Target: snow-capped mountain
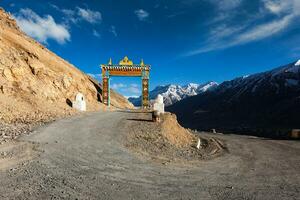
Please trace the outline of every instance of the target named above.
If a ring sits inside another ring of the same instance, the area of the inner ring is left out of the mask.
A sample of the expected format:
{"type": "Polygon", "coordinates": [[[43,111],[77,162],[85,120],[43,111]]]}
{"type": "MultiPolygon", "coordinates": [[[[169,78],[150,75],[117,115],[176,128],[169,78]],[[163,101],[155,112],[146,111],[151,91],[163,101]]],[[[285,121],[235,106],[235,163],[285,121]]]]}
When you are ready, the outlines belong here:
{"type": "MultiPolygon", "coordinates": [[[[164,102],[166,106],[172,105],[173,104],[187,97],[194,96],[201,93],[215,89],[218,84],[215,82],[211,82],[213,81],[203,84],[199,84],[191,83],[187,85],[183,86],[170,84],[171,85],[158,86],[153,90],[149,92],[150,99],[152,100],[155,99],[160,93],[164,98],[164,102]]],[[[141,102],[141,98],[133,98],[135,97],[127,99],[131,102],[136,106],[140,106],[141,102]]]]}
{"type": "Polygon", "coordinates": [[[184,126],[195,129],[215,129],[223,131],[252,134],[271,137],[282,136],[292,129],[300,128],[300,122],[299,118],[300,108],[300,60],[290,64],[265,72],[237,78],[230,81],[226,81],[222,83],[212,91],[200,94],[183,100],[169,107],[168,110],[177,114],[178,119],[184,126]]]}

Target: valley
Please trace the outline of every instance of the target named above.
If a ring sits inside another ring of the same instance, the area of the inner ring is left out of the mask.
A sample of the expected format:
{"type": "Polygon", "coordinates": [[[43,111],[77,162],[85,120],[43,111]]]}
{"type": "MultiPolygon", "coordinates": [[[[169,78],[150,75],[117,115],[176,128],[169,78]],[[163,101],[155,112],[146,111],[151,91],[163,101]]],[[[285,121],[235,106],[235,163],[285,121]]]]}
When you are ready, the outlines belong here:
{"type": "Polygon", "coordinates": [[[220,132],[253,135],[263,137],[282,139],[288,139],[292,129],[298,129],[300,124],[297,116],[300,111],[300,66],[298,61],[274,69],[269,71],[237,78],[232,80],[223,82],[217,87],[213,91],[209,91],[195,96],[184,99],[168,107],[167,110],[176,114],[181,124],[188,128],[200,130],[207,130],[216,129],[220,132]]]}

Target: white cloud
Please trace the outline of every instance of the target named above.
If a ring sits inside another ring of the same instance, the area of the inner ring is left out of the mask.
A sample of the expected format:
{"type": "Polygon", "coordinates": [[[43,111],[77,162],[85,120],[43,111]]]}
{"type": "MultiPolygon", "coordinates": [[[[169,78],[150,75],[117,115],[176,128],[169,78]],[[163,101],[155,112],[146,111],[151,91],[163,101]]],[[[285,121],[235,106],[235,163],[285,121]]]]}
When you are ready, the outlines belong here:
{"type": "Polygon", "coordinates": [[[111,85],[111,88],[115,90],[119,90],[119,89],[127,87],[125,84],[119,83],[115,83],[111,85]]]}
{"type": "Polygon", "coordinates": [[[101,23],[102,21],[102,14],[98,11],[94,11],[92,10],[79,7],[72,9],[62,9],[57,6],[53,4],[50,4],[50,6],[59,12],[61,12],[64,16],[65,23],[69,24],[71,22],[75,24],[76,24],[81,21],[85,21],[90,23],[92,24],[101,23]]]}
{"type": "Polygon", "coordinates": [[[271,37],[277,34],[281,33],[291,27],[299,17],[300,1],[296,0],[262,0],[262,6],[260,9],[262,13],[258,15],[254,15],[249,19],[242,24],[235,25],[231,19],[231,18],[224,17],[221,21],[215,21],[213,25],[206,41],[202,43],[201,48],[188,52],[183,56],[189,56],[199,54],[216,50],[223,49],[256,41],[271,37]],[[271,19],[269,15],[274,15],[271,19]]]}
{"type": "Polygon", "coordinates": [[[139,85],[135,84],[129,84],[129,85],[121,83],[115,83],[111,85],[111,87],[112,89],[117,90],[122,93],[130,94],[130,96],[140,95],[141,93],[141,91],[139,85]]]}
{"type": "Polygon", "coordinates": [[[88,22],[93,24],[96,23],[100,23],[102,21],[102,17],[101,13],[97,11],[93,11],[89,9],[86,9],[78,7],[77,10],[78,8],[78,16],[79,16],[84,20],[88,22]]]}
{"type": "Polygon", "coordinates": [[[132,95],[128,96],[123,96],[127,99],[132,98],[139,98],[139,95],[132,95]]]}
{"type": "Polygon", "coordinates": [[[116,27],[112,25],[109,30],[109,32],[111,32],[116,38],[118,35],[116,29],[116,27]]]}
{"type": "Polygon", "coordinates": [[[291,15],[290,15],[281,19],[267,23],[262,24],[251,28],[246,30],[240,31],[243,28],[240,29],[238,28],[230,30],[231,29],[224,30],[224,37],[222,35],[216,38],[214,42],[210,42],[210,39],[202,48],[196,49],[198,50],[188,52],[185,56],[189,56],[199,54],[216,50],[223,49],[256,41],[272,36],[281,32],[285,30],[289,25],[293,18],[291,15]],[[225,38],[226,34],[230,38],[225,38]],[[234,36],[230,36],[230,33],[234,34],[232,35],[234,36]],[[228,32],[228,34],[225,33],[228,32]]]}
{"type": "Polygon", "coordinates": [[[271,22],[256,26],[253,28],[237,36],[236,41],[238,44],[243,43],[245,43],[258,40],[263,39],[267,37],[271,36],[278,33],[282,31],[289,26],[293,18],[293,16],[292,15],[288,15],[283,18],[278,20],[271,21],[271,22]]]}
{"type": "Polygon", "coordinates": [[[142,9],[137,9],[139,10],[135,10],[135,12],[134,12],[140,21],[144,21],[149,17],[149,13],[146,11],[142,9]]]}
{"type": "Polygon", "coordinates": [[[62,10],[58,10],[61,11],[64,15],[64,17],[63,17],[65,21],[65,23],[69,24],[71,22],[75,24],[78,24],[76,23],[80,20],[79,19],[76,15],[76,12],[74,10],[68,9],[60,9],[62,10]]]}
{"type": "Polygon", "coordinates": [[[136,95],[141,93],[141,91],[138,85],[136,84],[131,84],[127,87],[122,89],[123,92],[125,92],[129,93],[133,95],[136,95]]]}
{"type": "Polygon", "coordinates": [[[215,5],[216,5],[219,10],[231,10],[241,5],[241,4],[243,0],[210,0],[210,2],[215,5]]]}
{"type": "Polygon", "coordinates": [[[71,37],[71,36],[68,30],[64,25],[56,23],[52,16],[51,15],[47,15],[43,17],[40,16],[30,9],[26,8],[25,9],[21,9],[14,17],[16,19],[17,23],[21,29],[22,30],[27,34],[32,37],[43,43],[47,43],[47,40],[50,39],[54,40],[60,44],[64,44],[66,41],[70,41],[71,37]]]}
{"type": "Polygon", "coordinates": [[[215,7],[215,17],[213,17],[209,22],[208,20],[207,24],[213,24],[221,22],[222,23],[229,20],[233,19],[240,10],[240,6],[241,7],[244,0],[206,0],[209,2],[215,7]]]}
{"type": "Polygon", "coordinates": [[[272,13],[276,14],[280,14],[289,10],[290,11],[292,10],[293,2],[294,1],[287,0],[281,1],[283,0],[263,0],[264,5],[266,9],[272,13]]]}
{"type": "Polygon", "coordinates": [[[100,38],[101,36],[98,31],[94,30],[93,31],[93,35],[96,37],[100,38]]]}

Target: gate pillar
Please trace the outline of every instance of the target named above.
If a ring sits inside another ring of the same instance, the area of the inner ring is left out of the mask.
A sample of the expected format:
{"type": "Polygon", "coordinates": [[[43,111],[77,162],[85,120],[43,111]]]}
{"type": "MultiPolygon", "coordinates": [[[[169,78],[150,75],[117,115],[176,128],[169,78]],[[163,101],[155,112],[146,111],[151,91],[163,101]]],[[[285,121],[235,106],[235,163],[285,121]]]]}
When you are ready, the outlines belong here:
{"type": "Polygon", "coordinates": [[[147,71],[143,71],[142,78],[142,100],[141,104],[143,109],[145,109],[149,107],[150,106],[149,97],[149,72],[147,71]]]}
{"type": "Polygon", "coordinates": [[[110,92],[109,79],[109,75],[107,74],[108,72],[106,73],[105,74],[102,79],[103,79],[102,82],[102,95],[103,103],[108,106],[110,106],[110,92]]]}

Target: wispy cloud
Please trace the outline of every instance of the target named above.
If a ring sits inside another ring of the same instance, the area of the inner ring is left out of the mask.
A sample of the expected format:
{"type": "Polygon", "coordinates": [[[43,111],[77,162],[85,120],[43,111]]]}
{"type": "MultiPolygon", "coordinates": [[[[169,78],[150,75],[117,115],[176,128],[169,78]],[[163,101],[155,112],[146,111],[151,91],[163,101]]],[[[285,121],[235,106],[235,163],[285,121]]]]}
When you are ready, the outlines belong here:
{"type": "Polygon", "coordinates": [[[47,15],[43,17],[40,16],[30,9],[28,8],[24,8],[26,9],[22,9],[16,14],[14,16],[19,26],[25,33],[41,42],[46,44],[48,40],[49,39],[50,39],[54,40],[60,44],[63,44],[71,39],[71,36],[68,30],[63,24],[59,24],[55,22],[55,21],[51,15],[47,15]]]}
{"type": "Polygon", "coordinates": [[[282,12],[291,11],[292,11],[293,1],[288,0],[282,1],[267,0],[263,0],[263,1],[265,8],[266,9],[272,13],[277,14],[281,14],[282,12]]]}
{"type": "Polygon", "coordinates": [[[169,15],[167,15],[167,18],[174,18],[178,16],[182,15],[186,13],[186,11],[180,11],[169,15]]]}
{"type": "Polygon", "coordinates": [[[101,36],[98,31],[97,32],[94,28],[93,33],[93,35],[98,38],[102,37],[101,36]]]}
{"type": "Polygon", "coordinates": [[[223,10],[231,10],[238,7],[239,6],[240,6],[243,1],[244,0],[208,0],[218,8],[216,9],[223,10]]]}
{"type": "Polygon", "coordinates": [[[68,9],[61,9],[61,10],[58,8],[57,8],[58,10],[62,12],[62,13],[64,16],[63,18],[66,24],[71,24],[69,23],[77,24],[78,21],[79,23],[79,19],[76,15],[76,12],[74,10],[68,9]]]}
{"type": "Polygon", "coordinates": [[[111,85],[111,88],[118,91],[122,93],[126,93],[131,95],[129,96],[132,96],[139,95],[141,92],[139,85],[135,84],[129,84],[129,85],[121,83],[115,83],[111,85]]]}
{"type": "Polygon", "coordinates": [[[115,83],[111,85],[111,88],[117,90],[123,88],[127,87],[126,86],[125,84],[119,83],[115,83]]]}
{"type": "Polygon", "coordinates": [[[116,30],[116,27],[112,25],[109,30],[109,32],[111,32],[116,38],[118,35],[118,34],[116,30]]]}
{"type": "Polygon", "coordinates": [[[54,4],[50,4],[50,6],[59,12],[61,12],[64,16],[63,18],[66,24],[71,24],[69,23],[77,24],[78,22],[85,21],[89,23],[94,24],[101,23],[102,21],[102,16],[101,12],[93,10],[86,8],[77,7],[73,9],[70,9],[60,8],[54,4]]]}
{"type": "Polygon", "coordinates": [[[135,10],[134,12],[140,21],[146,21],[150,14],[146,11],[142,9],[137,9],[139,10],[135,10]]]}
{"type": "Polygon", "coordinates": [[[138,85],[136,84],[130,84],[129,87],[125,88],[124,91],[125,92],[132,93],[130,94],[136,95],[141,93],[141,91],[138,85]]]}
{"type": "MultiPolygon", "coordinates": [[[[71,28],[71,25],[76,24],[74,25],[80,26],[79,23],[84,21],[89,23],[92,24],[98,24],[102,22],[102,14],[98,11],[94,11],[87,8],[75,7],[77,8],[71,9],[59,8],[57,5],[53,4],[49,4],[52,8],[59,12],[64,16],[62,18],[65,25],[65,26],[71,28]]],[[[98,31],[97,32],[94,28],[92,31],[93,36],[94,36],[100,39],[101,35],[98,31]]],[[[116,31],[114,31],[114,34],[116,34],[116,31]]]]}
{"type": "Polygon", "coordinates": [[[93,11],[89,9],[85,9],[83,8],[77,7],[78,11],[78,16],[79,16],[84,20],[88,22],[93,24],[98,23],[100,23],[102,20],[102,16],[100,12],[98,11],[93,11]]]}
{"type": "MultiPolygon", "coordinates": [[[[224,1],[208,0],[213,2],[219,11],[216,18],[210,26],[211,29],[205,42],[201,44],[200,48],[185,53],[184,56],[189,56],[203,53],[227,48],[260,40],[271,37],[284,31],[292,25],[299,16],[300,1],[296,0],[262,0],[261,7],[257,9],[260,10],[260,14],[253,15],[241,24],[234,24],[232,17],[225,13],[242,5],[243,0],[231,0],[227,1],[225,6],[224,1]],[[222,12],[225,8],[226,12],[222,12]]],[[[232,15],[235,12],[231,12],[232,15]]]]}
{"type": "Polygon", "coordinates": [[[293,16],[289,15],[281,19],[259,25],[243,31],[243,27],[231,27],[227,29],[224,29],[224,33],[219,34],[221,35],[216,35],[216,38],[210,38],[204,46],[194,51],[190,51],[185,55],[188,56],[199,54],[216,50],[223,49],[256,41],[266,38],[285,30],[289,25],[293,18],[293,16]],[[211,40],[216,40],[212,43],[211,40]]]}

